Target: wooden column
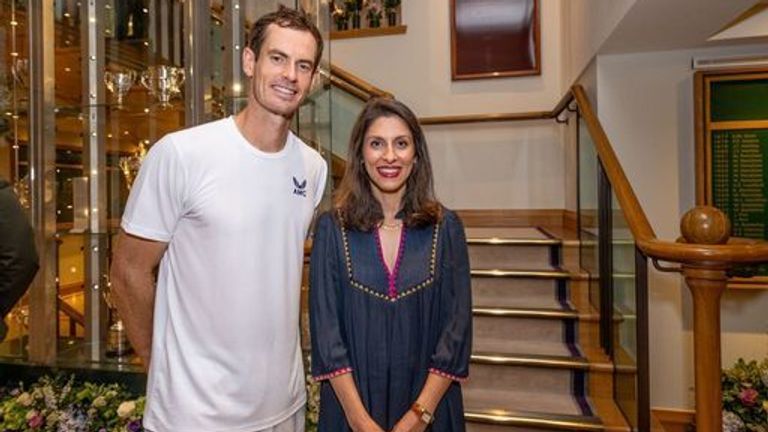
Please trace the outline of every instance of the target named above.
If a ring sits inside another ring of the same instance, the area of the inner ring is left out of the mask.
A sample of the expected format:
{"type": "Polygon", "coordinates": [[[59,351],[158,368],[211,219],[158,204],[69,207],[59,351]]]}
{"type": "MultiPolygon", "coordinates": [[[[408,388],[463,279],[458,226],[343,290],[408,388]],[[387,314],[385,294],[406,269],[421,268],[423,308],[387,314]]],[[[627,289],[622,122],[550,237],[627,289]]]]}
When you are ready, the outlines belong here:
{"type": "MultiPolygon", "coordinates": [[[[685,263],[682,267],[686,282],[693,296],[694,318],[694,362],[695,378],[696,426],[698,432],[720,432],[722,428],[721,349],[720,336],[720,299],[727,285],[727,277],[726,272],[728,263],[685,263]]],[[[714,207],[698,206],[686,213],[681,222],[681,230],[686,242],[711,245],[727,243],[730,233],[730,223],[725,215],[714,207]]]]}
{"type": "Polygon", "coordinates": [[[695,380],[696,422],[697,432],[720,432],[722,428],[721,421],[722,402],[721,379],[720,306],[720,298],[726,287],[727,280],[726,273],[723,269],[694,268],[687,266],[683,266],[683,273],[693,297],[694,317],[694,358],[695,380]]]}
{"type": "Polygon", "coordinates": [[[55,31],[53,6],[48,2],[28,1],[29,31],[29,128],[31,212],[31,219],[36,235],[36,243],[40,260],[40,268],[29,290],[29,301],[30,307],[28,360],[34,363],[53,364],[57,356],[57,288],[56,205],[55,140],[54,47],[55,31]]]}

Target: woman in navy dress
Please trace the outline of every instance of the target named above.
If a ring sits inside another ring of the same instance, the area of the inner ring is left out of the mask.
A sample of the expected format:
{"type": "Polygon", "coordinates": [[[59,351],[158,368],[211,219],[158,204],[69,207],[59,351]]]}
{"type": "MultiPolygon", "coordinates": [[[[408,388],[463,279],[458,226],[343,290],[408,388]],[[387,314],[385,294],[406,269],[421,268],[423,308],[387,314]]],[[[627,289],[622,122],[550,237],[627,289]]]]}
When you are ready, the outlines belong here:
{"type": "Polygon", "coordinates": [[[460,219],[437,201],[434,194],[432,172],[425,139],[416,117],[404,104],[392,99],[378,97],[365,106],[352,131],[345,175],[335,197],[333,210],[321,216],[317,223],[310,265],[310,310],[312,345],[312,375],[321,382],[319,432],[362,431],[465,431],[460,383],[467,378],[471,344],[471,308],[470,275],[464,230],[460,219]]]}

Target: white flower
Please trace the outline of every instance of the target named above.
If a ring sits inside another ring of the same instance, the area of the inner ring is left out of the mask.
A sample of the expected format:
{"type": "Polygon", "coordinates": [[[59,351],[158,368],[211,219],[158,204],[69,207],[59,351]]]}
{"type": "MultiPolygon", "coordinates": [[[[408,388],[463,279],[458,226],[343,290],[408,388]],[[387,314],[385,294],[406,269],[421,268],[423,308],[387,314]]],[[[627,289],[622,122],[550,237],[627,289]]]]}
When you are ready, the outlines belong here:
{"type": "Polygon", "coordinates": [[[44,397],[42,390],[39,388],[34,388],[32,391],[31,395],[33,398],[34,399],[43,399],[44,397]]]}
{"type": "Polygon", "coordinates": [[[46,408],[56,408],[57,402],[56,396],[53,388],[47,386],[43,388],[42,393],[44,397],[46,408]]]}
{"type": "Polygon", "coordinates": [[[29,421],[33,418],[38,415],[38,414],[37,410],[31,410],[29,411],[28,411],[25,417],[26,420],[29,421]]]}
{"type": "Polygon", "coordinates": [[[92,405],[92,406],[97,408],[104,407],[107,403],[104,397],[103,396],[99,396],[93,400],[92,405]]]}
{"type": "Polygon", "coordinates": [[[722,416],[723,432],[740,432],[744,431],[744,424],[742,420],[734,413],[729,411],[723,410],[722,412],[722,416]]]}
{"type": "Polygon", "coordinates": [[[57,420],[58,422],[59,417],[58,413],[55,411],[49,414],[46,419],[46,424],[56,424],[57,420]]]}
{"type": "Polygon", "coordinates": [[[23,406],[29,406],[33,403],[33,399],[31,395],[27,392],[24,392],[17,397],[17,402],[23,406]]]}
{"type": "Polygon", "coordinates": [[[135,401],[125,401],[120,404],[117,410],[117,415],[121,418],[125,418],[131,415],[135,411],[136,405],[135,401]]]}

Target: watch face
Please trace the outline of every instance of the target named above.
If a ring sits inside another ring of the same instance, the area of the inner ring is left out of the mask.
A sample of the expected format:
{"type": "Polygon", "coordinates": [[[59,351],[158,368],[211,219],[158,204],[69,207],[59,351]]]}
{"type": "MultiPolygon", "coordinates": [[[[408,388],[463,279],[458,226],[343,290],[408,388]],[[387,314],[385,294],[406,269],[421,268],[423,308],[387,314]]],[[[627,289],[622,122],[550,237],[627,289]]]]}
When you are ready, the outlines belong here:
{"type": "Polygon", "coordinates": [[[427,412],[423,412],[421,418],[422,422],[429,424],[431,423],[433,419],[432,415],[427,412]]]}

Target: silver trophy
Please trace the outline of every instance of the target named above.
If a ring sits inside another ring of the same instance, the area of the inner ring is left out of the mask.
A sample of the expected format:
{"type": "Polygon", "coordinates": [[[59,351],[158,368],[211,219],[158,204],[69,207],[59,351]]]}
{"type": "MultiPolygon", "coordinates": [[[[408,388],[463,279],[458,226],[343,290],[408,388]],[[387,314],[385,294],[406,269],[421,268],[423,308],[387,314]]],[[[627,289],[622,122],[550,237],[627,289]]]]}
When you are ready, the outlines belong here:
{"type": "Polygon", "coordinates": [[[29,85],[29,59],[15,57],[11,64],[11,72],[14,79],[17,84],[23,89],[27,89],[29,85]]]}
{"type": "Polygon", "coordinates": [[[143,72],[140,79],[142,85],[149,90],[152,95],[160,102],[161,107],[165,108],[170,106],[170,99],[181,93],[181,87],[185,78],[184,69],[177,67],[161,65],[151,67],[143,72]]]}
{"type": "Polygon", "coordinates": [[[133,182],[148,151],[147,143],[146,145],[142,140],[138,145],[136,150],[131,155],[120,157],[118,165],[125,179],[128,190],[131,189],[133,182]]]}
{"type": "Polygon", "coordinates": [[[132,352],[132,348],[128,340],[124,325],[118,314],[117,308],[111,292],[111,281],[107,280],[107,289],[101,291],[105,302],[109,310],[109,324],[107,333],[105,354],[109,357],[115,358],[119,362],[127,360],[127,355],[132,352]]]}
{"type": "Polygon", "coordinates": [[[128,71],[114,72],[108,71],[104,73],[104,80],[108,90],[115,95],[116,99],[117,105],[121,106],[125,95],[129,92],[136,80],[136,72],[129,70],[128,71]]]}

